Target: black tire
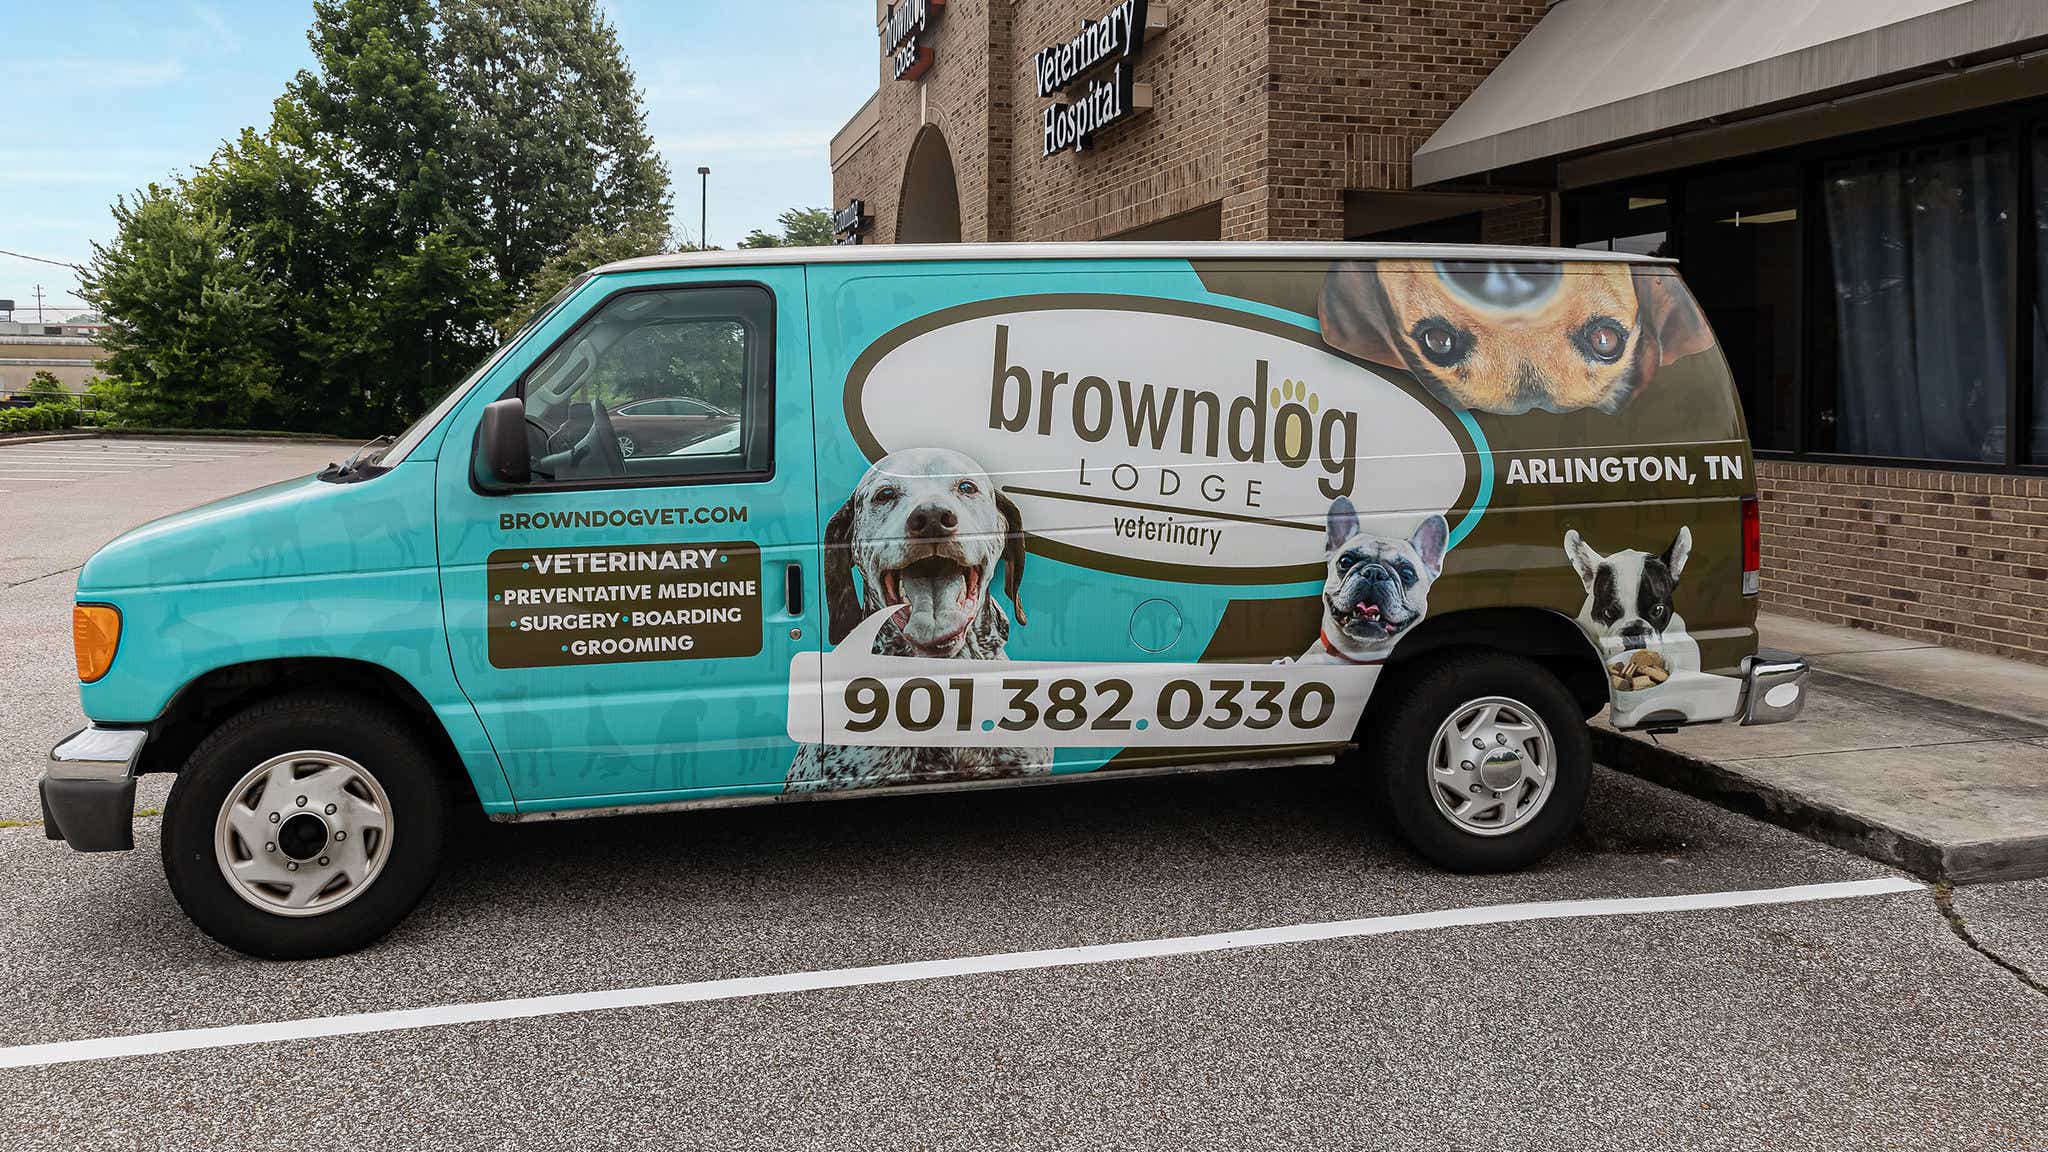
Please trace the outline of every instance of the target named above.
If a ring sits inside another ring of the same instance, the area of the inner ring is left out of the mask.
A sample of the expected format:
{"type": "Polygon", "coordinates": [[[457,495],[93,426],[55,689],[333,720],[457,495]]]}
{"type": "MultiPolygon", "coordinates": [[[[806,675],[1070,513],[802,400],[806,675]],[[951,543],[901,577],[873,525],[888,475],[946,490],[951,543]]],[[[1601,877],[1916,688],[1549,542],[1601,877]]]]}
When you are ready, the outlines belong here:
{"type": "Polygon", "coordinates": [[[1394,694],[1374,711],[1374,729],[1362,742],[1368,768],[1378,773],[1378,791],[1393,826],[1405,842],[1422,857],[1445,870],[1468,873],[1513,871],[1540,861],[1568,839],[1583,812],[1591,780],[1590,740],[1580,706],[1566,686],[1551,671],[1528,659],[1500,652],[1470,650],[1448,653],[1415,665],[1389,669],[1378,690],[1394,694]],[[1440,810],[1433,794],[1432,746],[1441,727],[1464,705],[1487,697],[1504,697],[1532,709],[1550,732],[1555,779],[1547,799],[1525,822],[1499,834],[1483,835],[1465,829],[1440,810]]]}
{"type": "Polygon", "coordinates": [[[441,860],[448,806],[446,783],[413,729],[399,713],[373,702],[327,692],[300,692],[258,703],[229,719],[198,745],[175,781],[163,814],[162,857],[169,885],[185,913],[209,936],[240,953],[266,959],[301,959],[334,956],[365,947],[384,936],[411,912],[433,881],[441,860]],[[231,793],[251,770],[273,758],[305,750],[339,753],[373,774],[389,803],[390,841],[380,870],[348,902],[318,914],[295,916],[269,912],[246,899],[228,882],[216,857],[216,826],[231,793]]]}

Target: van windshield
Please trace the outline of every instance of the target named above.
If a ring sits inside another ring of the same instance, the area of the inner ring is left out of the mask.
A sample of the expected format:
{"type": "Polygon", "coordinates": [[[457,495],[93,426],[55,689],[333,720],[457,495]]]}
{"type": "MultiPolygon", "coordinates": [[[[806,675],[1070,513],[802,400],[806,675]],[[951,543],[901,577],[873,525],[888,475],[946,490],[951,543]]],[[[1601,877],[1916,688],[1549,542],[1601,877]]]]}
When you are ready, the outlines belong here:
{"type": "Polygon", "coordinates": [[[448,391],[430,410],[411,425],[381,454],[366,457],[363,463],[388,467],[403,461],[425,436],[459,404],[463,397],[533,330],[558,309],[592,277],[587,271],[574,279],[543,304],[471,374],[448,391]]]}

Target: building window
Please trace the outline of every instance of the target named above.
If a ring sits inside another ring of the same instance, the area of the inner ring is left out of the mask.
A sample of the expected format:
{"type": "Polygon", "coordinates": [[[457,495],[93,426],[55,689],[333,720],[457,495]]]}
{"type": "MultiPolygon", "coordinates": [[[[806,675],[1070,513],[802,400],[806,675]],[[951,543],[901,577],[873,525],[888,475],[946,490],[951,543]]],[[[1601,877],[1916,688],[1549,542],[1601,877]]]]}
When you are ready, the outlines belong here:
{"type": "Polygon", "coordinates": [[[1683,219],[1681,270],[1713,326],[1741,396],[1753,445],[1767,450],[1797,449],[1800,368],[1803,344],[1801,191],[1798,166],[1788,162],[1719,172],[1687,179],[1682,191],[1683,219]]]}
{"type": "Polygon", "coordinates": [[[2006,461],[2010,260],[2015,195],[2012,156],[2003,140],[1979,138],[1886,150],[1825,164],[1821,176],[1832,292],[1834,395],[1816,408],[1822,448],[1860,455],[1997,463],[2006,461]]]}
{"type": "Polygon", "coordinates": [[[2034,297],[2030,311],[2032,327],[2031,435],[2027,441],[2029,461],[2036,465],[2048,465],[2048,312],[2044,312],[2043,294],[2048,291],[2048,124],[2034,128],[2031,138],[2032,203],[2031,208],[2034,248],[2034,297]]]}
{"type": "Polygon", "coordinates": [[[1660,256],[1676,255],[1671,246],[1671,193],[1664,183],[1652,183],[1641,186],[1594,190],[1573,195],[1564,201],[1562,222],[1565,244],[1582,249],[1660,256]]]}
{"type": "Polygon", "coordinates": [[[2048,100],[1936,121],[1563,193],[1561,208],[1566,243],[1584,248],[1674,255],[1718,336],[1741,395],[1752,441],[1759,450],[1986,467],[2048,469],[2048,122],[2048,100]]]}

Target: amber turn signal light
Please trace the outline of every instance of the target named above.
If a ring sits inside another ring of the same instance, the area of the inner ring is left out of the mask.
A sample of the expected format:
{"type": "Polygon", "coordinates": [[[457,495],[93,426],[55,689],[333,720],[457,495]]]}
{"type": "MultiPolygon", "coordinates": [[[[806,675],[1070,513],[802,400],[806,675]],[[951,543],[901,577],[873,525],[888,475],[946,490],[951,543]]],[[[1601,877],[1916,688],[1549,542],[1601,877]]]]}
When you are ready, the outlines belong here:
{"type": "Polygon", "coordinates": [[[120,637],[121,625],[119,612],[110,606],[81,604],[74,606],[73,625],[74,652],[78,677],[82,682],[91,683],[105,675],[114,660],[120,637]]]}

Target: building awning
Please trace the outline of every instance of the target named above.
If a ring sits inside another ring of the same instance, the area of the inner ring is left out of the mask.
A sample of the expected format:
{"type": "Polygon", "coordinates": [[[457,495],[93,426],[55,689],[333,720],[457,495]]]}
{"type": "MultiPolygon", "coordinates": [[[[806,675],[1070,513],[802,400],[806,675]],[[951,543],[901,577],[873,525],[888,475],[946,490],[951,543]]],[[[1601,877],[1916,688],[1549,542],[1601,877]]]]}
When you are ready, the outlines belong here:
{"type": "Polygon", "coordinates": [[[1826,99],[1831,95],[1952,70],[1962,64],[2012,54],[2048,37],[2048,4],[2040,0],[1560,0],[1413,157],[1413,181],[1418,185],[1462,179],[1501,168],[1662,134],[1718,118],[1826,99]]]}

